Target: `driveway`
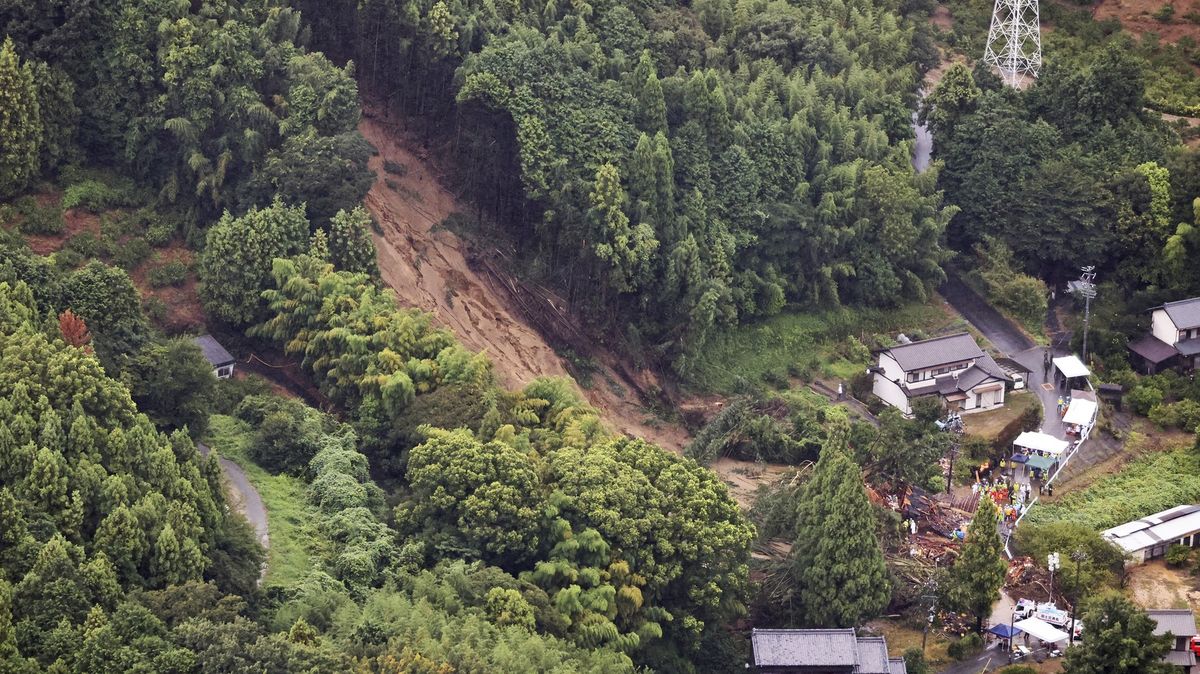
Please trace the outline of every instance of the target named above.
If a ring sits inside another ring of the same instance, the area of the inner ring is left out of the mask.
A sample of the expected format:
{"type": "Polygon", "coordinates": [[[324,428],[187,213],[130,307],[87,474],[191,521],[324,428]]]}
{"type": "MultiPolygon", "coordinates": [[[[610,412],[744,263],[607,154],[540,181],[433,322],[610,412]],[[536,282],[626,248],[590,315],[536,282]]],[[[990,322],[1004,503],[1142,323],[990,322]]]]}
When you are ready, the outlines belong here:
{"type": "MultiPolygon", "coordinates": [[[[1002,315],[982,297],[955,275],[948,273],[947,281],[939,288],[939,292],[953,308],[978,330],[1003,354],[1015,358],[1017,354],[1032,349],[1035,343],[1010,321],[1002,315]]],[[[1040,373],[1041,364],[1040,356],[1037,365],[1040,373]]]]}
{"type": "MultiPolygon", "coordinates": [[[[226,479],[231,503],[236,511],[242,514],[252,526],[259,542],[265,549],[269,549],[269,535],[267,511],[257,490],[249,481],[241,467],[231,460],[218,456],[218,462],[226,479]]],[[[197,448],[203,457],[207,457],[211,451],[209,447],[202,443],[196,443],[197,448]]],[[[266,567],[264,563],[263,574],[265,575],[266,567]]]]}

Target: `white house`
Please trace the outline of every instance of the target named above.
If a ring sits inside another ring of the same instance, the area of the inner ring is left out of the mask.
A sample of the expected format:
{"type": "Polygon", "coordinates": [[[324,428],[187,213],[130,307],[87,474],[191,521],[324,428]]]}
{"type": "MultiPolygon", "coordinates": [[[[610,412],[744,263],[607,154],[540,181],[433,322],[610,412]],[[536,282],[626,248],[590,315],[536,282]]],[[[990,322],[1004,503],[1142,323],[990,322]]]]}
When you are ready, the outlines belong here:
{"type": "Polygon", "coordinates": [[[1163,367],[1175,364],[1185,370],[1193,370],[1200,366],[1200,297],[1165,304],[1152,310],[1151,333],[1129,343],[1128,348],[1141,359],[1145,373],[1151,374],[1163,367]]]}
{"type": "Polygon", "coordinates": [[[967,332],[895,346],[878,352],[878,363],[872,370],[874,374],[873,393],[908,416],[912,413],[911,402],[914,398],[929,395],[939,395],[949,409],[965,411],[992,409],[1004,405],[1006,385],[1013,380],[992,358],[983,352],[967,332]]]}
{"type": "Polygon", "coordinates": [[[210,335],[199,336],[191,340],[200,348],[204,356],[212,366],[214,376],[220,379],[227,379],[232,376],[236,360],[217,340],[210,335]]]}
{"type": "Polygon", "coordinates": [[[1102,537],[1110,541],[1128,555],[1132,563],[1140,563],[1164,556],[1170,544],[1177,544],[1193,547],[1200,547],[1200,505],[1181,505],[1101,532],[1102,537]]]}

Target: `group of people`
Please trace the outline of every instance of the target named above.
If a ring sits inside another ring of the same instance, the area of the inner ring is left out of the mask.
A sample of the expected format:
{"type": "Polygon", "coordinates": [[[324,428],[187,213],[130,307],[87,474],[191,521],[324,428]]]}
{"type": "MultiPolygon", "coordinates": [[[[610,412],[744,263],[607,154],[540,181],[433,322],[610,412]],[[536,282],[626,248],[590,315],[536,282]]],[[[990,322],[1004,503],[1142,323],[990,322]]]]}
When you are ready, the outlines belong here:
{"type": "Polygon", "coordinates": [[[982,494],[992,499],[1000,509],[1003,521],[1010,523],[1015,522],[1027,506],[1030,497],[1031,489],[1028,484],[1020,485],[1012,483],[1011,478],[1001,479],[993,482],[985,478],[981,481],[976,481],[972,487],[973,494],[982,494]]]}

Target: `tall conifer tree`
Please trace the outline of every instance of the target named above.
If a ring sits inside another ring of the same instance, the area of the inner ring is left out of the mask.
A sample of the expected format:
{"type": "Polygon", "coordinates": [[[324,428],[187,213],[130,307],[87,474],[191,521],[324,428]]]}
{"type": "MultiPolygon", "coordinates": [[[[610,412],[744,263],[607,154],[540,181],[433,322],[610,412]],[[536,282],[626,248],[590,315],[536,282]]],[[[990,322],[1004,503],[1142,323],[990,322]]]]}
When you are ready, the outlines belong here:
{"type": "Polygon", "coordinates": [[[999,590],[1004,581],[1007,565],[1002,556],[1004,547],[997,528],[999,513],[993,502],[986,498],[981,500],[971,524],[959,557],[950,570],[950,580],[949,597],[951,604],[976,616],[976,632],[982,631],[982,619],[990,613],[992,605],[999,597],[999,590]]]}
{"type": "Polygon", "coordinates": [[[878,614],[886,605],[890,596],[891,586],[881,548],[876,535],[876,519],[866,495],[860,469],[846,453],[848,425],[844,420],[832,429],[811,478],[802,491],[798,511],[796,536],[793,546],[793,574],[799,584],[797,593],[801,600],[803,621],[813,627],[850,627],[878,614]]]}
{"type": "Polygon", "coordinates": [[[21,66],[11,38],[6,38],[0,50],[0,198],[9,197],[25,189],[38,172],[39,152],[42,130],[32,66],[27,62],[21,66]]]}

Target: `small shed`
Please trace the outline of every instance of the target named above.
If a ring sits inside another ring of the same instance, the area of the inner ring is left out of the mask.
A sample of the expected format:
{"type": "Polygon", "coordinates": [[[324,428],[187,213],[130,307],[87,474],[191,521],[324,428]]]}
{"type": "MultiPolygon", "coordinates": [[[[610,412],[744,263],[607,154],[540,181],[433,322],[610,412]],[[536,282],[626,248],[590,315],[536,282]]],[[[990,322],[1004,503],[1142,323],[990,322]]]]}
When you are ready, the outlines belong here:
{"type": "Polygon", "coordinates": [[[198,346],[212,367],[214,376],[220,379],[229,379],[233,374],[236,360],[211,334],[193,338],[193,342],[198,346]]]}
{"type": "Polygon", "coordinates": [[[1062,420],[1068,427],[1068,433],[1081,434],[1095,423],[1097,416],[1098,406],[1095,401],[1079,397],[1073,397],[1069,406],[1062,420]]]}

